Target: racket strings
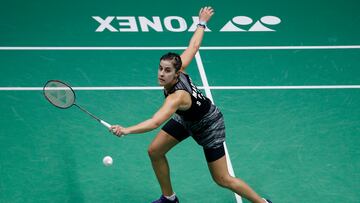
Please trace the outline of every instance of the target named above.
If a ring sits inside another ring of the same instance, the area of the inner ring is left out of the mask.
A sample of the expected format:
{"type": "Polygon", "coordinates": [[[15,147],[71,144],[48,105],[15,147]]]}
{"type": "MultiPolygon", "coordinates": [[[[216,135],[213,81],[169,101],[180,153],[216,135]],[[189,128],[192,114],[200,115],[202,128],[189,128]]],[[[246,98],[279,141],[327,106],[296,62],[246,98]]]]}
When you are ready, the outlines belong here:
{"type": "Polygon", "coordinates": [[[95,119],[103,125],[108,129],[112,126],[108,123],[100,119],[85,109],[76,104],[75,103],[75,93],[72,88],[65,83],[62,82],[57,80],[51,80],[47,82],[43,88],[43,92],[45,97],[50,103],[59,108],[65,109],[70,107],[73,105],[77,107],[85,113],[95,119]]]}
{"type": "Polygon", "coordinates": [[[75,94],[71,88],[65,84],[61,82],[57,81],[49,81],[44,87],[44,93],[45,97],[49,100],[49,102],[56,106],[60,108],[68,108],[74,104],[75,102],[75,94]]]}

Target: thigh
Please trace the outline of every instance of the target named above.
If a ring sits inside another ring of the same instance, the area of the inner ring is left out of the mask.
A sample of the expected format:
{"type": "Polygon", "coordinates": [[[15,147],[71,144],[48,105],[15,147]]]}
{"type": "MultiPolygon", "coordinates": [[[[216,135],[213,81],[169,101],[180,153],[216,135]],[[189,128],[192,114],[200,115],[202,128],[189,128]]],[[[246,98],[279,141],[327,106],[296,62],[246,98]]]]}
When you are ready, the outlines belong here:
{"type": "Polygon", "coordinates": [[[217,148],[203,148],[204,154],[207,161],[209,163],[213,162],[225,156],[225,150],[224,143],[221,143],[220,146],[215,147],[217,148]]]}
{"type": "Polygon", "coordinates": [[[178,116],[175,116],[169,120],[162,128],[163,131],[170,135],[174,138],[180,142],[185,139],[189,137],[191,133],[185,126],[186,125],[184,121],[178,116]]]}
{"type": "Polygon", "coordinates": [[[220,158],[212,162],[208,162],[208,166],[211,174],[214,180],[220,180],[225,178],[229,176],[229,174],[227,164],[226,156],[225,155],[220,158]]]}
{"type": "Polygon", "coordinates": [[[225,128],[224,119],[222,114],[219,110],[219,109],[214,106],[210,109],[210,111],[203,119],[198,122],[195,123],[190,127],[193,134],[193,137],[196,142],[200,145],[207,149],[212,148],[217,148],[223,145],[222,143],[225,141],[225,128]]]}
{"type": "Polygon", "coordinates": [[[173,147],[179,143],[179,141],[165,131],[161,130],[153,140],[150,145],[149,147],[149,151],[153,151],[151,152],[156,153],[164,154],[170,150],[173,147]]]}
{"type": "Polygon", "coordinates": [[[175,120],[176,119],[171,118],[162,128],[163,129],[159,132],[150,145],[149,150],[149,151],[157,153],[164,154],[177,144],[188,137],[189,137],[189,132],[180,122],[175,120]]]}

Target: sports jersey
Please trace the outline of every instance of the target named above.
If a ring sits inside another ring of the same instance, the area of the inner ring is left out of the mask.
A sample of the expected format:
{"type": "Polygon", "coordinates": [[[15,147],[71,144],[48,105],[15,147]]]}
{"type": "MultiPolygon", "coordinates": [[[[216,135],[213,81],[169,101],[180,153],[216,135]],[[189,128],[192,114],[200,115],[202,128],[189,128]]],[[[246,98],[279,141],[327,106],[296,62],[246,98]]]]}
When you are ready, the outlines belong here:
{"type": "Polygon", "coordinates": [[[212,104],[210,100],[201,93],[198,89],[192,82],[191,78],[186,74],[182,72],[181,71],[178,78],[178,82],[173,86],[171,90],[167,91],[164,88],[164,93],[165,97],[166,97],[171,94],[178,90],[182,90],[186,91],[190,94],[192,103],[190,108],[189,109],[184,111],[182,110],[178,110],[177,109],[176,114],[180,115],[185,120],[193,121],[198,120],[200,120],[209,110],[212,104]]]}

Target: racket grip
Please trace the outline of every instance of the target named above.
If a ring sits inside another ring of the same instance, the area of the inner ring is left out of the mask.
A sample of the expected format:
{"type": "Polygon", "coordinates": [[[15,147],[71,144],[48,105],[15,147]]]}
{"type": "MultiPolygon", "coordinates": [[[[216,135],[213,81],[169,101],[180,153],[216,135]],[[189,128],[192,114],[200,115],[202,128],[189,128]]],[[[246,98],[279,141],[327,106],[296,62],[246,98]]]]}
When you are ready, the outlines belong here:
{"type": "Polygon", "coordinates": [[[101,125],[102,124],[109,129],[110,129],[111,125],[108,123],[102,120],[100,120],[101,125]]]}

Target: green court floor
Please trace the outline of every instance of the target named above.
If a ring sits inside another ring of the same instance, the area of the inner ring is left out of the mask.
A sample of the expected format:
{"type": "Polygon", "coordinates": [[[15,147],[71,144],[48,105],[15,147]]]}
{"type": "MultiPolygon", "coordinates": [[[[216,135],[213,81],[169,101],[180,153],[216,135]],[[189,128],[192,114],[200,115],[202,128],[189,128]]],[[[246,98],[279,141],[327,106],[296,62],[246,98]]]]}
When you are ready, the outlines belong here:
{"type": "MultiPolygon", "coordinates": [[[[296,3],[284,1],[271,2],[207,1],[192,2],[187,0],[176,7],[165,1],[119,2],[65,1],[56,3],[45,1],[30,2],[18,0],[4,3],[0,10],[0,16],[3,20],[0,27],[0,121],[2,129],[0,133],[0,202],[116,202],[137,203],[150,202],[161,194],[147,154],[147,148],[158,130],[139,135],[133,135],[119,139],[78,109],[74,108],[63,110],[51,106],[43,97],[41,88],[47,80],[56,79],[62,80],[75,87],[88,87],[88,90],[77,90],[77,103],[111,124],[131,125],[151,117],[162,104],[164,95],[157,87],[157,69],[160,56],[168,51],[182,52],[193,32],[172,32],[164,28],[163,32],[150,31],[146,32],[94,32],[99,25],[91,16],[133,16],[137,21],[139,16],[151,18],[158,15],[162,21],[169,16],[181,16],[190,26],[192,17],[196,16],[199,8],[209,4],[215,7],[217,13],[209,24],[212,31],[205,34],[200,57],[206,78],[199,73],[200,67],[195,58],[187,70],[193,80],[205,93],[203,79],[208,81],[214,102],[224,114],[227,132],[227,147],[235,174],[247,182],[260,194],[276,203],[303,202],[341,202],[358,203],[360,183],[360,89],[360,62],[360,30],[357,26],[360,22],[360,17],[352,11],[360,4],[356,1],[343,2],[307,1],[296,3]],[[224,25],[236,16],[246,16],[253,19],[253,23],[242,27],[246,32],[219,32],[224,25]],[[275,16],[281,19],[281,24],[265,25],[275,31],[249,31],[253,24],[265,16],[275,16]],[[105,167],[102,163],[103,156],[111,155],[115,163],[110,167],[105,167]],[[121,87],[139,87],[140,90],[122,90],[121,87]],[[259,46],[273,46],[267,50],[259,46]],[[230,51],[227,47],[239,47],[230,51]],[[94,91],[93,87],[104,87],[94,91]]],[[[168,155],[174,188],[181,201],[187,203],[219,203],[236,202],[233,192],[218,187],[212,180],[201,148],[190,138],[175,147],[168,155]]],[[[115,27],[120,24],[114,21],[111,25],[115,27]]],[[[179,26],[174,20],[174,27],[179,26]]]]}

